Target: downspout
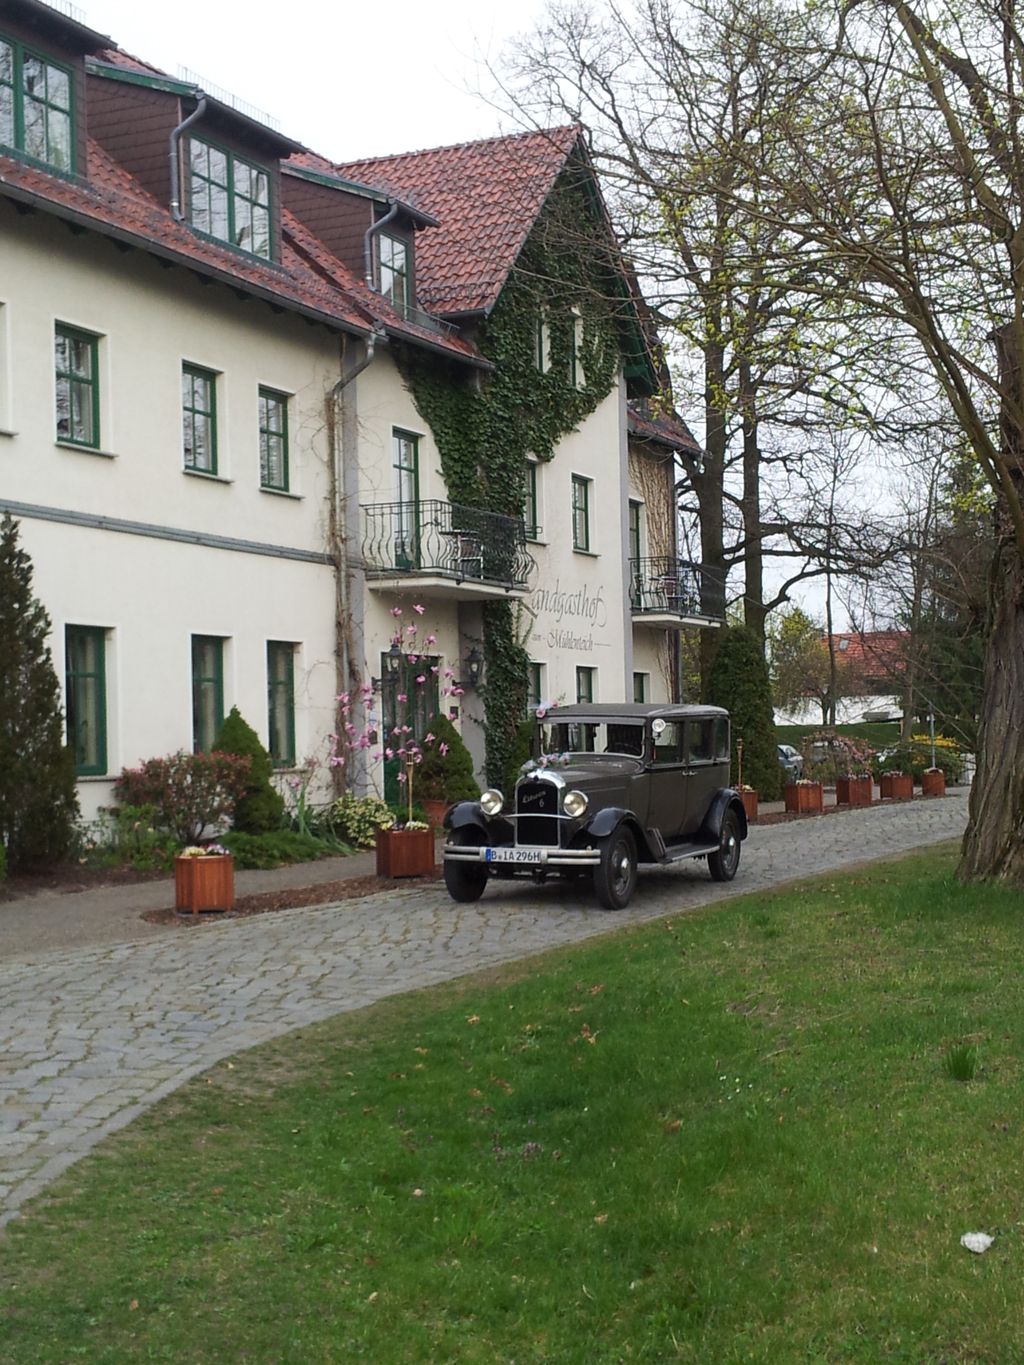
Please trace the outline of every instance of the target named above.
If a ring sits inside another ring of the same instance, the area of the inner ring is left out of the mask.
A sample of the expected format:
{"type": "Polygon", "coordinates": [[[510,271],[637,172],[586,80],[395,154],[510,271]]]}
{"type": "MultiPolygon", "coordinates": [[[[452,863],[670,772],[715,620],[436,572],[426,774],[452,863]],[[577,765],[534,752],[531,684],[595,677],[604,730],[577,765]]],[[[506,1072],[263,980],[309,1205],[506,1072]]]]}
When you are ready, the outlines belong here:
{"type": "Polygon", "coordinates": [[[182,193],[179,151],[180,140],[184,132],[203,115],[207,106],[207,96],[200,91],[196,109],[172,130],[170,135],[169,150],[170,177],[171,191],[170,210],[175,220],[183,221],[185,216],[181,208],[182,193]]]}
{"type": "Polygon", "coordinates": [[[371,225],[364,235],[364,264],[365,282],[370,289],[376,289],[372,253],[372,238],[399,215],[400,207],[398,203],[392,203],[386,214],[380,219],[371,225]]]}
{"type": "MultiPolygon", "coordinates": [[[[345,369],[327,395],[325,414],[329,449],[329,536],[335,572],[336,619],[336,691],[338,695],[351,690],[350,599],[348,578],[347,529],[341,511],[343,503],[347,508],[347,498],[344,493],[344,475],[342,463],[342,441],[339,437],[338,406],[344,391],[373,361],[377,344],[386,341],[382,333],[372,331],[367,335],[365,354],[359,361],[345,369]]],[[[336,793],[340,795],[345,789],[347,773],[340,767],[332,767],[332,780],[336,793]]]]}

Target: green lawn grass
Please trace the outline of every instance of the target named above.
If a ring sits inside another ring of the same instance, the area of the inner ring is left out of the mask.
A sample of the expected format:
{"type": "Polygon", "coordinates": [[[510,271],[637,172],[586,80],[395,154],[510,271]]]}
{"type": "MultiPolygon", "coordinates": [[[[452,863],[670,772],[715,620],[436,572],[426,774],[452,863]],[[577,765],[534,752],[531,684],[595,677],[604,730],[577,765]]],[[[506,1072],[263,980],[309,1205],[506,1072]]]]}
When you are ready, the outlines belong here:
{"type": "Polygon", "coordinates": [[[67,1174],[0,1239],[0,1359],[6,1364],[61,1362],[488,1362],[1024,1361],[1021,1062],[1024,992],[1020,894],[996,888],[961,888],[951,880],[952,852],[928,854],[670,918],[519,967],[382,1003],[241,1055],[187,1086],[67,1174]],[[973,1080],[957,1081],[946,1058],[958,1049],[974,1049],[973,1080]],[[995,1234],[992,1250],[976,1258],[958,1244],[968,1230],[995,1234]]]}

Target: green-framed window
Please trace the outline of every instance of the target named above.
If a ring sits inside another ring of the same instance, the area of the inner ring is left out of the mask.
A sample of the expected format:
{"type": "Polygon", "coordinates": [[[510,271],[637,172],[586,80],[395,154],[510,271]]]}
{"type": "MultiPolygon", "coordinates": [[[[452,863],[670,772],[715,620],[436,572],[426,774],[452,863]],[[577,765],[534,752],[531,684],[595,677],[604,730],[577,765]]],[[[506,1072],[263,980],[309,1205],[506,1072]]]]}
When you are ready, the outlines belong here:
{"type": "Polygon", "coordinates": [[[577,550],[589,551],[591,542],[590,533],[590,492],[591,480],[575,474],[572,477],[572,514],[573,548],[577,550]]]}
{"type": "Polygon", "coordinates": [[[576,703],[592,703],[595,699],[595,681],[596,669],[592,667],[576,666],[576,703]]]}
{"type": "Polygon", "coordinates": [[[416,568],[419,561],[419,438],[414,434],[393,428],[392,446],[393,456],[393,483],[396,501],[394,520],[395,543],[394,548],[396,568],[416,568]]]}
{"type": "Polygon", "coordinates": [[[260,476],[262,488],[277,491],[289,491],[288,395],[260,387],[258,400],[259,410],[260,476]]]}
{"type": "Polygon", "coordinates": [[[289,642],[267,641],[268,719],[269,750],[274,767],[293,767],[296,760],[295,727],[295,696],[294,679],[295,645],[289,642]]]}
{"type": "Polygon", "coordinates": [[[628,551],[630,560],[635,562],[640,560],[643,556],[643,503],[637,500],[630,499],[628,503],[628,551]]]}
{"type": "Polygon", "coordinates": [[[410,247],[408,242],[402,238],[380,233],[378,237],[378,268],[380,293],[390,300],[394,307],[404,315],[408,312],[412,305],[410,258],[410,247]]]}
{"type": "Polygon", "coordinates": [[[541,705],[543,693],[543,678],[544,664],[530,660],[527,671],[527,695],[528,709],[531,713],[541,705]]]}
{"type": "Polygon", "coordinates": [[[527,465],[524,510],[525,535],[528,540],[535,541],[539,539],[541,532],[539,512],[538,467],[536,461],[529,461],[527,465]]]}
{"type": "Polygon", "coordinates": [[[569,316],[568,378],[569,384],[573,387],[583,387],[584,379],[580,355],[583,341],[583,325],[582,318],[578,310],[573,309],[569,316]]]}
{"type": "Polygon", "coordinates": [[[189,142],[189,210],[191,223],[197,230],[262,258],[270,259],[272,255],[270,177],[266,170],[231,151],[194,137],[189,142]]]}
{"type": "Polygon", "coordinates": [[[23,154],[59,171],[72,171],[74,164],[73,81],[69,70],[5,37],[0,36],[0,144],[23,154]]]}
{"type": "Polygon", "coordinates": [[[634,703],[644,703],[649,700],[648,693],[648,681],[649,675],[643,672],[633,672],[633,699],[634,703]]]}
{"type": "Polygon", "coordinates": [[[540,373],[545,373],[550,367],[550,330],[546,308],[542,307],[539,311],[534,321],[533,349],[535,366],[540,373]]]}
{"type": "Polygon", "coordinates": [[[224,640],[219,637],[192,635],[191,640],[192,700],[193,720],[193,751],[198,752],[211,752],[224,719],[224,640]]]}
{"type": "Polygon", "coordinates": [[[182,410],[184,466],[186,470],[210,474],[217,474],[216,373],[188,364],[184,364],[182,370],[182,410]]]}
{"type": "Polygon", "coordinates": [[[98,448],[100,443],[100,415],[98,361],[98,340],[96,336],[59,323],[55,327],[55,354],[56,438],[60,440],[91,448],[98,448]]]}
{"type": "Polygon", "coordinates": [[[65,682],[67,741],[73,755],[75,773],[79,776],[105,775],[108,770],[106,696],[106,630],[102,628],[68,625],[65,629],[65,682]]]}

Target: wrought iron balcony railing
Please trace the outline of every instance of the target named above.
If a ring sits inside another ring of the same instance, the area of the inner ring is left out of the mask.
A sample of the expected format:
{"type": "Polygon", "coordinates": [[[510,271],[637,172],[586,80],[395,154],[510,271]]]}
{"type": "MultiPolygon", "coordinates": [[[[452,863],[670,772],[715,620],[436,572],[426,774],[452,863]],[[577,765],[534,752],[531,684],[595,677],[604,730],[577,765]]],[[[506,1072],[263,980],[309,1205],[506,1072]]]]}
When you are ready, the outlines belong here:
{"type": "Polygon", "coordinates": [[[725,602],[724,579],[717,570],[673,557],[662,556],[630,560],[630,594],[632,611],[635,616],[666,616],[689,620],[722,622],[725,618],[725,602]]]}
{"type": "Polygon", "coordinates": [[[364,505],[362,555],[368,576],[391,576],[398,574],[445,576],[458,582],[475,581],[509,590],[525,590],[533,562],[526,546],[523,520],[439,500],[426,500],[415,503],[381,503],[364,505]]]}

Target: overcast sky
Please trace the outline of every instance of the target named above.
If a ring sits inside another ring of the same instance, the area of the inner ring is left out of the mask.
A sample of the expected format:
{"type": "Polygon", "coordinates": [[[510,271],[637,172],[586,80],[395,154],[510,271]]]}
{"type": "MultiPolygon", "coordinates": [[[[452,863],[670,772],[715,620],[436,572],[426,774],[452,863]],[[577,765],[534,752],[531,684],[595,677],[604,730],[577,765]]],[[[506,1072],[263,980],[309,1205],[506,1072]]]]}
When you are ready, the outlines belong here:
{"type": "Polygon", "coordinates": [[[544,7],[540,0],[389,0],[384,4],[321,3],[317,0],[293,0],[272,7],[263,0],[176,0],[166,5],[137,0],[76,0],[85,24],[112,38],[121,48],[177,77],[181,65],[275,118],[283,133],[338,161],[463,141],[515,129],[473,91],[491,87],[484,63],[495,62],[508,39],[531,28],[544,7]]]}

